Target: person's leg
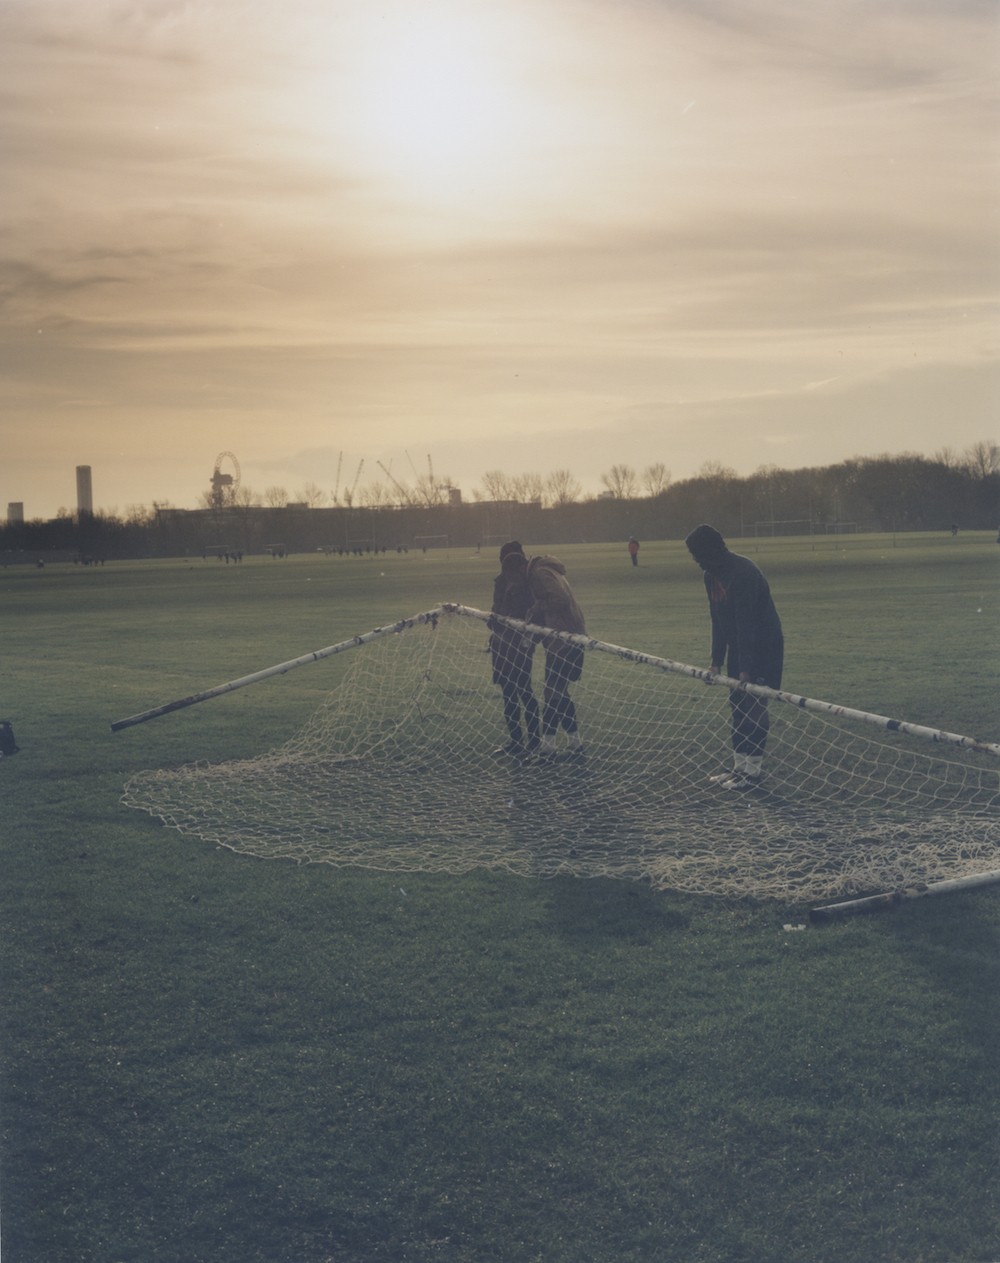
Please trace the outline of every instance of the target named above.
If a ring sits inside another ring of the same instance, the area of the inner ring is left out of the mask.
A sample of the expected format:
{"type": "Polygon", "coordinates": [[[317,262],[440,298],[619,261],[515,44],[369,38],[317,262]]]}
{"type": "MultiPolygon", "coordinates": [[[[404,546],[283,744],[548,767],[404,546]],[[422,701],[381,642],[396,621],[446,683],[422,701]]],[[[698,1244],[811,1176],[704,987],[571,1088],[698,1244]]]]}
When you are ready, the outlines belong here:
{"type": "Polygon", "coordinates": [[[509,680],[503,680],[501,684],[503,703],[503,715],[510,739],[510,745],[519,748],[522,744],[522,735],[520,725],[520,707],[518,691],[515,685],[509,680]]]}
{"type": "Polygon", "coordinates": [[[525,723],[527,734],[527,747],[530,751],[538,747],[540,740],[540,714],[538,701],[529,683],[520,691],[520,699],[523,706],[525,723]]]}
{"type": "Polygon", "coordinates": [[[752,779],[760,779],[762,762],[770,726],[768,701],[738,690],[734,690],[730,696],[732,712],[732,742],[734,753],[734,770],[752,779]]]}

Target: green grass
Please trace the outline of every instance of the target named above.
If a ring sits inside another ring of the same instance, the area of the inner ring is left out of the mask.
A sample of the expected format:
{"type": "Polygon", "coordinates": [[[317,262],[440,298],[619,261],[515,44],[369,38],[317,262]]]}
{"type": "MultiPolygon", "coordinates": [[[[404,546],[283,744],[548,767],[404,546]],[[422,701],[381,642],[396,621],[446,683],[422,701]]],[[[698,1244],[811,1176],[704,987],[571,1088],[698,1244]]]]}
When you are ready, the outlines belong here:
{"type": "MultiPolygon", "coordinates": [[[[293,734],[346,668],[340,657],[113,735],[109,722],[449,600],[488,605],[495,560],[455,549],[446,557],[248,559],[241,567],[182,561],[0,571],[0,716],[12,719],[22,753],[0,763],[0,846],[3,855],[2,1240],[10,1263],[471,1263],[719,1263],[986,1262],[1000,1258],[998,1100],[1000,893],[995,887],[900,906],[884,914],[788,933],[803,909],[666,895],[626,882],[386,875],[247,859],[183,837],[118,804],[123,783],[135,769],[258,753],[293,734]]],[[[747,544],[770,577],[788,637],[786,686],[793,691],[997,740],[997,546],[986,534],[747,544]]],[[[647,543],[636,571],[620,547],[560,548],[595,637],[699,664],[707,660],[707,615],[699,575],[677,544],[647,543]]]]}

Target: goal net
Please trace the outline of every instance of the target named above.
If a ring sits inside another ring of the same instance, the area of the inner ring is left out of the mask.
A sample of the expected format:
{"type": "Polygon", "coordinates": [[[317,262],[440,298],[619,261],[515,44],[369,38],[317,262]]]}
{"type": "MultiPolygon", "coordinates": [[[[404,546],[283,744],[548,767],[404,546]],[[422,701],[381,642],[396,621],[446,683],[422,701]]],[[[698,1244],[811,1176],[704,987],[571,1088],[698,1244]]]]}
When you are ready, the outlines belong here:
{"type": "MultiPolygon", "coordinates": [[[[898,888],[996,869],[1000,855],[1000,748],[941,733],[933,744],[908,733],[911,724],[860,722],[837,707],[787,694],[772,695],[764,782],[749,792],[722,789],[708,778],[730,764],[728,688],[705,685],[706,672],[582,637],[563,637],[585,645],[583,675],[572,687],[585,754],[574,758],[563,745],[553,762],[494,753],[507,741],[499,689],[493,683],[484,612],[445,606],[358,638],[342,682],[290,742],[252,759],[142,772],[127,784],[122,801],[189,835],[250,855],[396,872],[461,873],[483,868],[524,875],[646,879],[658,887],[713,895],[803,900],[898,888]]],[[[534,653],[534,687],[541,703],[544,648],[534,653]]]]}

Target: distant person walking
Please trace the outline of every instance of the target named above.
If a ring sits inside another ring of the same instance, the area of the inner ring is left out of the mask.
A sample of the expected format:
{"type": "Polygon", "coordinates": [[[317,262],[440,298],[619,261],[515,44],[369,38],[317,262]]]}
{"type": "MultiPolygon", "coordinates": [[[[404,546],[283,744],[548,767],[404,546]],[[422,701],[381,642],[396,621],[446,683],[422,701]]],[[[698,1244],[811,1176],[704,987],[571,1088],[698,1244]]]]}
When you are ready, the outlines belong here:
{"type": "MultiPolygon", "coordinates": [[[[540,743],[539,705],[532,688],[533,640],[521,631],[491,618],[489,646],[492,657],[493,682],[500,686],[503,702],[503,714],[509,737],[508,743],[493,754],[518,756],[537,749],[540,743]],[[525,744],[521,727],[522,708],[527,739],[525,744]]],[[[500,548],[501,573],[495,577],[491,613],[525,622],[531,600],[526,575],[528,562],[518,541],[509,541],[500,548]]]]}
{"type": "MultiPolygon", "coordinates": [[[[570,753],[578,757],[582,752],[575,705],[569,695],[569,685],[582,677],[584,650],[580,647],[552,636],[543,638],[545,656],[541,757],[552,758],[556,755],[555,735],[561,727],[567,734],[570,753]]],[[[530,559],[527,569],[527,580],[532,603],[529,608],[527,621],[553,630],[582,634],[586,631],[584,617],[566,577],[566,567],[554,556],[541,556],[530,559]]]]}
{"type": "Polygon", "coordinates": [[[638,556],[640,545],[638,540],[634,537],[630,537],[628,543],[628,550],[633,567],[638,566],[638,556]]]}
{"type": "MultiPolygon", "coordinates": [[[[711,619],[711,673],[720,674],[726,662],[726,674],[739,681],[781,688],[784,645],[782,626],[765,577],[750,559],[730,551],[721,535],[712,525],[700,524],[685,539],[689,552],[703,571],[711,619]]],[[[761,782],[763,757],[769,732],[768,702],[735,688],[730,693],[733,770],[711,778],[727,789],[753,788],[761,782]]]]}

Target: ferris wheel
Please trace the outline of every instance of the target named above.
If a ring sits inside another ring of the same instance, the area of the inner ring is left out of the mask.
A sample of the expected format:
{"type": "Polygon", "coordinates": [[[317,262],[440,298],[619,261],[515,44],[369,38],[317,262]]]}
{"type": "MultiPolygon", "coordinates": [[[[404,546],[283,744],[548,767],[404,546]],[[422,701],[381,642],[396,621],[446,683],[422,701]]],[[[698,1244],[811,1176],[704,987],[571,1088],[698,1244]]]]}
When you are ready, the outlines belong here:
{"type": "Polygon", "coordinates": [[[216,459],[211,480],[211,500],[213,504],[219,506],[232,503],[239,488],[241,480],[241,472],[237,457],[232,453],[227,451],[219,454],[216,459]],[[228,469],[224,469],[224,465],[228,465],[228,469]]]}

